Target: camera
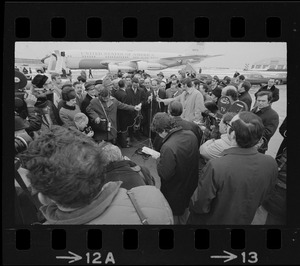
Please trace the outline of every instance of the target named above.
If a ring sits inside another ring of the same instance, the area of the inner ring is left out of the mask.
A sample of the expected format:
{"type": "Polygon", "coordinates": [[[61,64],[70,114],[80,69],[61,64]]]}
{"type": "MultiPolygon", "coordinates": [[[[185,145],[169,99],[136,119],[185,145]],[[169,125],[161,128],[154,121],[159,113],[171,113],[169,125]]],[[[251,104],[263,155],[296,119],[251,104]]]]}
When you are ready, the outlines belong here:
{"type": "Polygon", "coordinates": [[[32,140],[30,136],[28,134],[24,133],[22,134],[17,135],[19,136],[15,136],[15,155],[21,153],[27,149],[28,147],[29,142],[32,140]]]}
{"type": "Polygon", "coordinates": [[[92,131],[93,131],[91,126],[86,126],[83,130],[84,133],[87,134],[91,132],[92,131]]]}

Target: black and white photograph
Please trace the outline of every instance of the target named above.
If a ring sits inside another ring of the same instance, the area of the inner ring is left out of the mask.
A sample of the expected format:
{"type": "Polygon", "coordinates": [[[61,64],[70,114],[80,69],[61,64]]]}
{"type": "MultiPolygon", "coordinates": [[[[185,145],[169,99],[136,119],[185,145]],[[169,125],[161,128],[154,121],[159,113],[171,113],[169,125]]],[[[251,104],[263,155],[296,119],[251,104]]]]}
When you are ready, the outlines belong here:
{"type": "Polygon", "coordinates": [[[76,42],[16,41],[14,63],[15,103],[15,225],[195,225],[199,226],[222,225],[287,225],[286,205],[287,125],[287,42],[76,42]]]}

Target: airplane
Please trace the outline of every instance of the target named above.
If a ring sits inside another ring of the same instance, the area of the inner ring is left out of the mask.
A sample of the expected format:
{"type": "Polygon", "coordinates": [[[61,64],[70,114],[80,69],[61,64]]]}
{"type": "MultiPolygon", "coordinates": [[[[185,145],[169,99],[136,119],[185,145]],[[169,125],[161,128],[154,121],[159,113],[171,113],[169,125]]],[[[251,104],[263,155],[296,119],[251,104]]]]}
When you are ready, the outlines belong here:
{"type": "Polygon", "coordinates": [[[204,47],[204,43],[193,43],[185,54],[155,52],[135,51],[102,50],[56,50],[44,57],[40,62],[48,64],[47,72],[56,72],[61,73],[62,69],[68,70],[69,69],[106,69],[114,73],[118,72],[119,70],[123,71],[146,70],[160,70],[172,67],[189,64],[198,63],[208,58],[219,56],[222,55],[207,55],[201,54],[204,47]]]}

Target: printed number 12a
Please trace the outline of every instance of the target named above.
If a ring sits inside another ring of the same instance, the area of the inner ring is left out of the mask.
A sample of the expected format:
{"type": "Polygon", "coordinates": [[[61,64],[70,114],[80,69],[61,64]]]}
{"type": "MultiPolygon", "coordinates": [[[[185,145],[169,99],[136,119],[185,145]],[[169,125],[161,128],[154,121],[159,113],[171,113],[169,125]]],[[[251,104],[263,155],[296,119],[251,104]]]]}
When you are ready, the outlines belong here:
{"type": "MultiPolygon", "coordinates": [[[[248,263],[257,263],[258,261],[258,254],[255,252],[249,252],[249,254],[247,254],[251,257],[247,260],[248,263]]],[[[246,252],[245,252],[241,253],[241,254],[243,258],[243,263],[246,263],[246,256],[246,252]]]]}

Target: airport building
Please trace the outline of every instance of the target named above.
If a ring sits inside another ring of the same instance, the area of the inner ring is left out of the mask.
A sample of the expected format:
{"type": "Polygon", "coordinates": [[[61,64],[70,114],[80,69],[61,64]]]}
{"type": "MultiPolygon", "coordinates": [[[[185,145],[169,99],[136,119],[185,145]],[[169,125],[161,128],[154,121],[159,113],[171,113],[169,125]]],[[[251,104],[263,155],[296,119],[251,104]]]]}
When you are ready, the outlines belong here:
{"type": "Polygon", "coordinates": [[[264,70],[265,71],[287,71],[287,62],[286,58],[276,57],[272,58],[267,58],[256,62],[252,64],[246,64],[245,66],[245,70],[260,71],[264,70]]]}

